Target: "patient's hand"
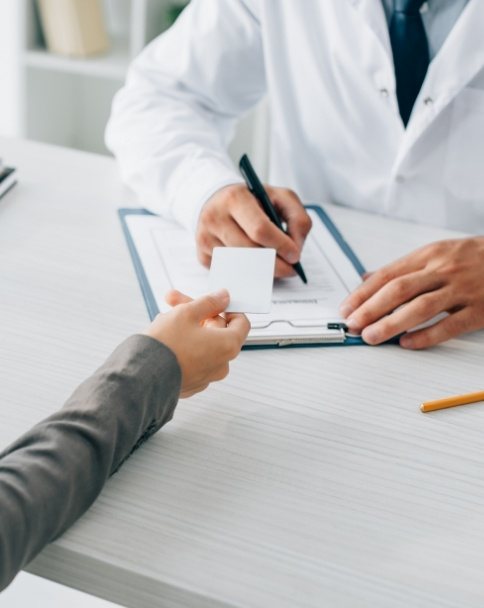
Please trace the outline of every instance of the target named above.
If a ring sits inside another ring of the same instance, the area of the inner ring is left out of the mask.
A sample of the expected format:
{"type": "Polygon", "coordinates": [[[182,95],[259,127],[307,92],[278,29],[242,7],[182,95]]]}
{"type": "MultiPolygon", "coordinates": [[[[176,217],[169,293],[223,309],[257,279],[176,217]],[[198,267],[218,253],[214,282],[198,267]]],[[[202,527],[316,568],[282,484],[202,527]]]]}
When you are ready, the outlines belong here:
{"type": "Polygon", "coordinates": [[[223,379],[229,372],[229,361],[236,357],[245,341],[250,328],[249,322],[245,315],[237,314],[222,314],[229,303],[229,295],[227,290],[193,300],[178,292],[170,292],[167,296],[167,302],[175,307],[167,313],[158,315],[144,333],[160,341],[174,352],[182,371],[182,383],[180,397],[188,397],[204,389],[212,382],[223,379]]]}
{"type": "Polygon", "coordinates": [[[361,332],[363,339],[370,344],[378,344],[402,333],[399,344],[406,348],[417,349],[429,347],[464,333],[484,328],[484,237],[476,237],[437,242],[422,248],[371,274],[342,304],[341,311],[351,331],[361,332]],[[405,332],[431,319],[442,312],[449,313],[446,317],[430,327],[409,333],[405,332]]]}

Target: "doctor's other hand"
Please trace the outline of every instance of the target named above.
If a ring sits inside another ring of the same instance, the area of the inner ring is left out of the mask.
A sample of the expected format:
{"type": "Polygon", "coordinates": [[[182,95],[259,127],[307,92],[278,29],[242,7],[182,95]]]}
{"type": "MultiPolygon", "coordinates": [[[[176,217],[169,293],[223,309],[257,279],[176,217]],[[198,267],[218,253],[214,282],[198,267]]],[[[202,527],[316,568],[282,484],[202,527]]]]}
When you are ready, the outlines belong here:
{"type": "Polygon", "coordinates": [[[275,276],[279,278],[293,276],[295,272],[291,265],[299,261],[305,239],[311,228],[312,222],[297,195],[289,189],[266,186],[266,191],[282,219],[287,225],[287,234],[285,234],[272,223],[262,209],[258,201],[243,184],[235,184],[220,189],[205,203],[200,214],[196,237],[198,256],[202,264],[207,267],[210,265],[213,248],[219,246],[246,247],[268,247],[276,249],[277,253],[275,272],[275,276]]]}
{"type": "Polygon", "coordinates": [[[370,344],[378,344],[402,333],[400,345],[411,350],[429,347],[464,333],[484,328],[484,236],[438,242],[425,246],[371,274],[341,305],[340,311],[351,331],[360,332],[364,341],[370,344]],[[449,313],[432,326],[408,333],[413,328],[432,319],[440,313],[449,313]]]}
{"type": "Polygon", "coordinates": [[[229,370],[229,361],[237,357],[251,327],[245,315],[231,314],[221,315],[230,302],[228,291],[225,290],[193,300],[177,292],[168,293],[167,301],[176,305],[171,311],[158,315],[144,333],[166,345],[175,355],[180,366],[182,378],[180,397],[185,398],[203,390],[212,382],[225,378],[229,370]]]}

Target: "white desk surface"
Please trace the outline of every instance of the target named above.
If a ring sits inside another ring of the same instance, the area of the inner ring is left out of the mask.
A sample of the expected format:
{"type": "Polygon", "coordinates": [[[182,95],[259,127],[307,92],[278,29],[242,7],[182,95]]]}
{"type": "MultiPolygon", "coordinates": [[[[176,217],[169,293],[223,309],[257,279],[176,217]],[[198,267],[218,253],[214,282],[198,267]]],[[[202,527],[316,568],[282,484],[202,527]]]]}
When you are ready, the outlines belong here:
{"type": "MultiPolygon", "coordinates": [[[[134,608],[301,607],[480,607],[484,605],[484,403],[422,415],[417,408],[422,400],[484,388],[484,336],[482,332],[425,352],[407,352],[395,346],[271,350],[241,353],[226,381],[179,405],[174,420],[137,452],[109,482],[97,502],[71,530],[44,551],[28,568],[33,572],[134,608]]],[[[133,197],[120,186],[112,159],[37,144],[0,139],[0,156],[18,166],[20,182],[0,203],[0,445],[4,446],[37,421],[59,408],[72,390],[126,336],[146,326],[147,315],[116,214],[117,207],[134,204],[133,197]]],[[[329,211],[369,269],[424,243],[448,235],[443,231],[333,208],[329,211]]]]}

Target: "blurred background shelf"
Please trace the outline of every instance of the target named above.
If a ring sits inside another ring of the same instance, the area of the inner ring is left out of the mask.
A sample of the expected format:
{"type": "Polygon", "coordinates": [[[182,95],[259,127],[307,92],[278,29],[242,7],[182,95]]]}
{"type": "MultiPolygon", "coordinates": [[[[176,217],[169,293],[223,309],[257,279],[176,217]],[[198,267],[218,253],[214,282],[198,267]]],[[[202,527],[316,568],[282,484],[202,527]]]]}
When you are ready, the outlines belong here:
{"type": "MultiPolygon", "coordinates": [[[[123,84],[130,61],[152,40],[169,26],[189,0],[102,0],[105,23],[110,42],[109,50],[101,54],[80,59],[55,54],[47,50],[36,0],[0,0],[0,57],[8,57],[9,61],[0,61],[0,81],[3,85],[0,100],[0,134],[17,136],[108,155],[104,142],[104,129],[110,113],[113,97],[123,84]]],[[[266,179],[268,159],[269,115],[267,102],[262,102],[258,107],[241,120],[230,148],[231,157],[236,161],[243,152],[248,152],[262,177],[266,179]]]]}
{"type": "Polygon", "coordinates": [[[46,48],[39,48],[26,51],[24,57],[25,67],[57,71],[72,74],[105,78],[121,81],[124,79],[131,57],[126,40],[111,38],[111,49],[105,54],[99,56],[83,59],[77,59],[66,57],[49,52],[46,48]]]}
{"type": "Polygon", "coordinates": [[[110,42],[109,51],[84,58],[73,58],[53,53],[48,50],[44,38],[38,7],[36,0],[1,0],[5,3],[0,9],[0,21],[5,17],[12,23],[20,34],[21,45],[16,50],[20,79],[16,84],[15,123],[17,127],[14,134],[33,139],[99,153],[108,153],[103,141],[105,125],[109,115],[113,97],[124,81],[129,64],[145,45],[169,26],[173,13],[187,4],[187,0],[102,0],[105,23],[110,42]]]}

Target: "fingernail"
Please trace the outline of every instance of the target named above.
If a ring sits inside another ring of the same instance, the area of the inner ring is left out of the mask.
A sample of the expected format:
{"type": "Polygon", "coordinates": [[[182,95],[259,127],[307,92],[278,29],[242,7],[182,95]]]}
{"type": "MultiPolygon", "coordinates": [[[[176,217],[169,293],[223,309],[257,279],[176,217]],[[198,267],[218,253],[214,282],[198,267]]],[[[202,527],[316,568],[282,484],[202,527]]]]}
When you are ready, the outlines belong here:
{"type": "Polygon", "coordinates": [[[410,336],[406,335],[404,336],[402,336],[399,341],[400,346],[404,348],[412,348],[413,340],[410,336]]]}
{"type": "Polygon", "coordinates": [[[378,331],[370,327],[371,328],[366,328],[362,333],[362,337],[364,341],[370,344],[374,344],[379,342],[380,340],[380,336],[378,331]]]}
{"type": "Polygon", "coordinates": [[[358,328],[358,324],[355,318],[351,317],[349,317],[349,318],[345,320],[345,323],[349,329],[353,330],[358,328]]]}
{"type": "Polygon", "coordinates": [[[215,292],[212,295],[212,296],[218,299],[224,300],[228,300],[230,299],[230,295],[227,289],[222,289],[215,292]]]}
{"type": "Polygon", "coordinates": [[[291,252],[287,255],[287,261],[292,264],[294,264],[299,261],[299,256],[297,253],[291,252]]]}
{"type": "MultiPolygon", "coordinates": [[[[348,304],[342,304],[340,307],[340,313],[343,318],[345,318],[353,312],[353,308],[348,304]]],[[[349,323],[350,319],[348,319],[348,323],[347,324],[349,323]]]]}

